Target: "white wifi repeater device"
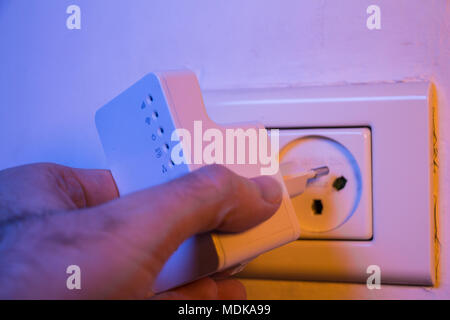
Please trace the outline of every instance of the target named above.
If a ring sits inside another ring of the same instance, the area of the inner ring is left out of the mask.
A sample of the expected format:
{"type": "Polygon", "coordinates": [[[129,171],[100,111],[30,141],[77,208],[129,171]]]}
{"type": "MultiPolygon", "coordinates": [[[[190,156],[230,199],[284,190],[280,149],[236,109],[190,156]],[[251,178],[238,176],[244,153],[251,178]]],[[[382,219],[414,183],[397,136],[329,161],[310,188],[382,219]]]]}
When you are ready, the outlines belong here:
{"type": "MultiPolygon", "coordinates": [[[[261,125],[252,124],[221,126],[209,119],[205,109],[199,85],[195,74],[189,71],[172,71],[168,72],[152,73],[147,75],[97,111],[96,116],[96,125],[111,171],[121,195],[164,183],[188,173],[204,165],[200,163],[188,163],[174,164],[171,155],[171,149],[179,142],[171,141],[172,132],[178,128],[183,128],[194,134],[194,121],[201,121],[203,129],[216,128],[224,133],[226,128],[241,128],[245,130],[251,128],[264,129],[261,125]]],[[[299,238],[300,228],[287,191],[280,173],[273,175],[283,187],[283,198],[280,208],[271,218],[251,229],[240,233],[209,233],[195,236],[187,240],[173,253],[160,272],[152,290],[158,293],[232,267],[236,267],[254,258],[262,253],[299,238]]],[[[226,166],[238,174],[249,178],[261,175],[260,164],[231,164],[226,166]]]]}

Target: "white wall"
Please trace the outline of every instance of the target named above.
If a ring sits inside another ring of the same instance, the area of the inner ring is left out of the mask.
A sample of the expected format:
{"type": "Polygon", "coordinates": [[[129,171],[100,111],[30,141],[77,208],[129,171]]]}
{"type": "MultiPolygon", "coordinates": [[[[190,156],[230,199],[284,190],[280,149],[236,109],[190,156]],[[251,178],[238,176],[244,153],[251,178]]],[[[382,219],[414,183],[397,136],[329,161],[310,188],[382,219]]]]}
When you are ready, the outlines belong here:
{"type": "Polygon", "coordinates": [[[0,168],[36,161],[51,161],[81,167],[104,167],[105,163],[94,125],[93,117],[95,110],[147,72],[157,69],[188,67],[196,71],[203,89],[239,87],[254,87],[386,81],[412,81],[420,79],[431,79],[436,82],[439,90],[440,166],[440,233],[441,251],[438,288],[432,289],[384,286],[381,291],[368,291],[365,286],[338,284],[260,281],[245,281],[251,298],[360,298],[365,297],[450,298],[450,275],[448,271],[450,214],[448,201],[449,187],[448,155],[450,148],[448,141],[450,78],[450,2],[442,0],[422,0],[372,1],[362,0],[272,1],[144,0],[0,0],[0,168]],[[70,31],[65,28],[66,9],[69,4],[78,4],[82,11],[82,30],[70,31]],[[366,28],[366,7],[375,2],[382,9],[382,30],[370,31],[366,28]]]}

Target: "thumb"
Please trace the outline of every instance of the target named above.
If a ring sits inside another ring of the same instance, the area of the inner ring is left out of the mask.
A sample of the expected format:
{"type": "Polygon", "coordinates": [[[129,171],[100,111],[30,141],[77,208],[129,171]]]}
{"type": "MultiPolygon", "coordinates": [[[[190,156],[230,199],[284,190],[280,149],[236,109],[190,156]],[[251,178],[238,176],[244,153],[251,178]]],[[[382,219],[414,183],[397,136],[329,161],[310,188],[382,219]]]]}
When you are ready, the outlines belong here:
{"type": "Polygon", "coordinates": [[[129,241],[133,239],[134,244],[146,252],[150,252],[150,263],[159,262],[158,266],[152,265],[153,270],[162,268],[163,264],[183,241],[196,234],[214,230],[226,232],[239,232],[251,228],[272,216],[278,208],[282,199],[282,191],[278,183],[272,178],[265,176],[249,179],[239,176],[221,165],[210,165],[168,183],[131,194],[94,208],[97,217],[107,217],[108,221],[119,222],[120,226],[117,231],[129,241]]]}

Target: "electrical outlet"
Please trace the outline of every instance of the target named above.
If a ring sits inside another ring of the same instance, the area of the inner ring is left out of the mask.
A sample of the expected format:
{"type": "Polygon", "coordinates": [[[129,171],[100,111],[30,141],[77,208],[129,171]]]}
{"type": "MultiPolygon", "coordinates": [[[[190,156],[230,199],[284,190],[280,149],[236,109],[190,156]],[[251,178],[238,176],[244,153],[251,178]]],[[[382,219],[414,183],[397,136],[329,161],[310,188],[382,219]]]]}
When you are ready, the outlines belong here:
{"type": "MultiPolygon", "coordinates": [[[[305,215],[309,214],[310,222],[300,214],[303,234],[316,230],[316,238],[298,240],[264,254],[252,261],[240,275],[244,277],[278,279],[366,282],[368,277],[367,269],[374,264],[381,269],[381,283],[420,285],[432,285],[435,278],[435,207],[437,200],[436,182],[433,164],[435,147],[433,115],[436,107],[436,87],[429,82],[385,83],[355,85],[276,88],[221,90],[204,92],[204,99],[210,115],[215,121],[224,123],[236,121],[259,121],[269,128],[279,128],[284,144],[299,138],[304,131],[298,128],[336,128],[336,132],[348,128],[370,128],[372,179],[372,237],[342,239],[336,236],[325,238],[332,232],[344,232],[345,226],[351,226],[353,219],[363,216],[356,211],[342,224],[338,213],[335,221],[311,216],[311,209],[320,211],[321,204],[311,197],[304,203],[305,215]],[[295,132],[293,137],[283,137],[289,131],[295,132]],[[333,224],[339,227],[327,231],[333,224]],[[322,226],[318,223],[323,219],[322,226]]],[[[298,152],[300,157],[319,158],[333,153],[331,146],[323,145],[328,137],[337,142],[339,137],[318,132],[320,139],[310,140],[310,144],[294,144],[292,150],[284,156],[293,157],[298,152]],[[324,151],[315,150],[314,146],[324,151]]],[[[341,142],[357,161],[362,173],[362,166],[353,146],[341,142]]],[[[322,202],[322,215],[329,204],[322,202]]],[[[344,180],[336,182],[337,187],[342,187],[344,180]]],[[[369,180],[362,175],[363,184],[369,180]]],[[[353,196],[348,193],[351,204],[353,196]]],[[[357,210],[362,209],[360,201],[357,210]]],[[[345,233],[357,230],[352,228],[345,233]]]]}
{"type": "Polygon", "coordinates": [[[341,239],[368,240],[372,238],[372,213],[371,136],[369,128],[336,128],[332,129],[302,129],[280,130],[280,164],[290,164],[290,170],[294,172],[302,172],[316,167],[325,166],[329,167],[329,174],[311,181],[304,193],[291,199],[301,226],[300,239],[341,239]]]}

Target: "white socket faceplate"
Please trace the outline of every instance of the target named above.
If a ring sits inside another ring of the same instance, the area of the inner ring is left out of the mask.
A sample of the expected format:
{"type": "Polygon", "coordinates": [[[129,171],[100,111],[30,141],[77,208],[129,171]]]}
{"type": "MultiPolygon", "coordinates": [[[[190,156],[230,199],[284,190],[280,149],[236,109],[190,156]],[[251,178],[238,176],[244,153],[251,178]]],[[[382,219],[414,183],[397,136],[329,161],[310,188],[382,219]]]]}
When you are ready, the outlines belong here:
{"type": "Polygon", "coordinates": [[[435,184],[433,169],[433,111],[435,103],[435,88],[428,82],[411,83],[371,84],[338,86],[209,91],[203,93],[209,116],[217,122],[259,121],[267,127],[294,130],[300,129],[365,127],[370,128],[372,147],[372,161],[373,237],[368,240],[298,240],[264,254],[253,260],[241,274],[242,277],[303,280],[340,281],[367,283],[368,271],[374,265],[381,269],[381,283],[421,285],[433,285],[435,277],[435,184]]]}

